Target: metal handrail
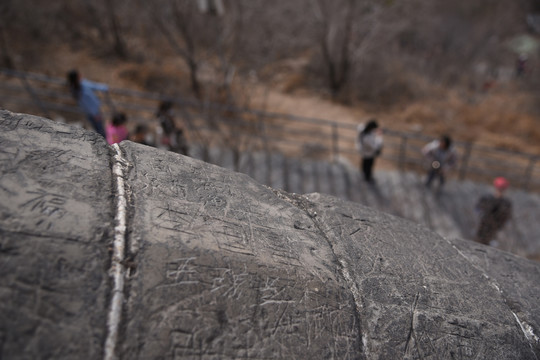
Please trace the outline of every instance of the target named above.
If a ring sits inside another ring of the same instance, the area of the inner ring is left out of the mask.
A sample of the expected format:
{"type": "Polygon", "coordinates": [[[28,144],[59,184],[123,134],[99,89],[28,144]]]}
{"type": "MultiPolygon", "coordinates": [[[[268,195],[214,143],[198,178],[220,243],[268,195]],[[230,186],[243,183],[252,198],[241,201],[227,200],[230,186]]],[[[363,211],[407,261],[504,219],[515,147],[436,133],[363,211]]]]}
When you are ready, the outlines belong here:
{"type": "MultiPolygon", "coordinates": [[[[331,159],[336,159],[340,156],[358,157],[354,144],[356,137],[356,125],[324,119],[250,109],[216,103],[204,102],[188,97],[173,97],[161,94],[130,89],[110,88],[109,93],[113,101],[109,112],[119,109],[132,113],[129,118],[141,121],[149,119],[142,114],[149,114],[152,118],[157,104],[152,105],[143,102],[156,102],[164,100],[170,100],[179,105],[190,131],[198,136],[200,141],[212,142],[219,141],[220,132],[210,126],[208,116],[213,116],[219,125],[227,124],[235,130],[239,130],[244,117],[255,117],[260,123],[260,132],[250,134],[253,138],[261,141],[264,146],[280,150],[280,146],[295,147],[303,155],[302,147],[317,146],[327,152],[331,159]],[[297,125],[309,127],[299,130],[297,125]]],[[[454,141],[455,147],[460,151],[461,161],[456,174],[461,179],[477,176],[486,178],[504,173],[524,188],[540,189],[540,165],[538,154],[534,154],[492,147],[464,141],[454,141]]],[[[0,75],[19,81],[24,85],[0,81],[0,92],[4,93],[3,100],[15,104],[35,106],[38,112],[49,110],[72,114],[80,112],[69,95],[64,79],[52,77],[42,74],[18,71],[7,69],[0,69],[0,75]]],[[[385,129],[384,134],[386,143],[382,158],[396,164],[399,169],[422,165],[422,159],[419,142],[426,143],[434,139],[424,134],[385,129]]]]}

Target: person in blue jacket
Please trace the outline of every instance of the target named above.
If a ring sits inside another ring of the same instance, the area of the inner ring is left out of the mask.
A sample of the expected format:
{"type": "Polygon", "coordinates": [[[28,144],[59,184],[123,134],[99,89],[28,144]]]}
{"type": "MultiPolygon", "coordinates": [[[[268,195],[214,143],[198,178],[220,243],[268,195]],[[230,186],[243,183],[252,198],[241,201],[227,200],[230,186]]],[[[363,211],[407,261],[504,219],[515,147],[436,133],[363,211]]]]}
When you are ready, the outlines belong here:
{"type": "Polygon", "coordinates": [[[107,85],[90,81],[85,79],[81,79],[80,75],[77,70],[71,70],[67,75],[68,84],[73,98],[77,101],[78,105],[85,114],[88,120],[96,132],[105,137],[106,136],[103,118],[101,111],[101,102],[94,92],[99,91],[105,92],[109,89],[107,85]]]}

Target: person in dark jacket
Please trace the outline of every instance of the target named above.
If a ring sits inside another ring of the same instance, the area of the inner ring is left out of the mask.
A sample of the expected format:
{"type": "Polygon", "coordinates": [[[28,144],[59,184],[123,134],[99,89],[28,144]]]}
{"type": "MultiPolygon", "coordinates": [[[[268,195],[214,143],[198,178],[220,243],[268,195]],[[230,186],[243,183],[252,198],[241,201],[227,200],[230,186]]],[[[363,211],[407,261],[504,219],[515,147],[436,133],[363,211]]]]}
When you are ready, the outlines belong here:
{"type": "Polygon", "coordinates": [[[156,116],[159,122],[157,129],[157,147],[186,155],[188,154],[188,148],[186,139],[183,132],[183,129],[176,126],[172,111],[173,103],[170,101],[164,101],[160,103],[156,116]]]}
{"type": "Polygon", "coordinates": [[[509,186],[509,182],[503,177],[497,177],[493,183],[495,191],[494,194],[485,195],[480,198],[475,209],[480,215],[480,220],[476,235],[476,241],[481,243],[487,245],[494,239],[497,233],[506,223],[512,216],[512,202],[503,195],[509,186]]]}
{"type": "Polygon", "coordinates": [[[439,179],[439,185],[440,189],[444,185],[446,176],[450,170],[454,168],[457,162],[457,153],[452,145],[452,139],[447,135],[443,135],[440,139],[432,141],[423,147],[422,153],[428,162],[429,169],[425,183],[426,187],[430,187],[433,181],[437,178],[439,179]]]}

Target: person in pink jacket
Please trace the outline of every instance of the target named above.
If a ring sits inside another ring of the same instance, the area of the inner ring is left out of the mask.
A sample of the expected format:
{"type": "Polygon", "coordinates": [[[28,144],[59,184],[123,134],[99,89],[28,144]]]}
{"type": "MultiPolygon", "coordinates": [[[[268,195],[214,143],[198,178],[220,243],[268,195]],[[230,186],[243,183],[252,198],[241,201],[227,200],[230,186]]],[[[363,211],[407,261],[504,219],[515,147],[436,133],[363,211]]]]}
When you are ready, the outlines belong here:
{"type": "Polygon", "coordinates": [[[112,123],[108,124],[106,128],[106,138],[108,143],[111,144],[118,143],[124,140],[127,140],[129,134],[127,129],[125,125],[127,121],[127,116],[123,113],[118,113],[113,116],[112,123]]]}

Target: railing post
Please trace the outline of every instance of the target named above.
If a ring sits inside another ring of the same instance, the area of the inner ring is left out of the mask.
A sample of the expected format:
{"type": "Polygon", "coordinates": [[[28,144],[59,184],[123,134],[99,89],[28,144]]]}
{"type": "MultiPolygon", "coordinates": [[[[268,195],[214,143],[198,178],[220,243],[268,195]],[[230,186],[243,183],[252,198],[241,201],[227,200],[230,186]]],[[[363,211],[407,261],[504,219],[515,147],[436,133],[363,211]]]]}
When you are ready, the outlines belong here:
{"type": "Polygon", "coordinates": [[[529,188],[532,176],[533,171],[535,164],[538,159],[537,157],[531,156],[530,158],[529,165],[528,165],[524,175],[524,179],[523,186],[526,191],[530,189],[529,188]]]}
{"type": "Polygon", "coordinates": [[[401,141],[399,157],[399,163],[398,165],[401,172],[405,171],[406,154],[408,139],[408,137],[404,135],[401,136],[401,141]]]}
{"type": "Polygon", "coordinates": [[[113,116],[116,112],[117,111],[115,106],[110,95],[110,92],[108,91],[107,90],[104,94],[105,101],[108,106],[110,111],[113,116]]]}
{"type": "Polygon", "coordinates": [[[333,161],[337,161],[339,154],[339,149],[338,140],[339,142],[338,135],[338,127],[336,123],[332,123],[332,145],[333,161]]]}
{"type": "Polygon", "coordinates": [[[466,176],[468,168],[468,164],[472,151],[473,144],[469,142],[468,142],[465,147],[465,151],[461,164],[462,164],[460,168],[459,174],[459,178],[460,180],[464,180],[466,176]]]}
{"type": "Polygon", "coordinates": [[[266,172],[266,182],[268,186],[272,186],[272,156],[270,152],[270,147],[268,143],[267,128],[266,128],[264,119],[262,115],[257,115],[258,130],[262,143],[262,147],[264,151],[265,156],[266,172]]]}

